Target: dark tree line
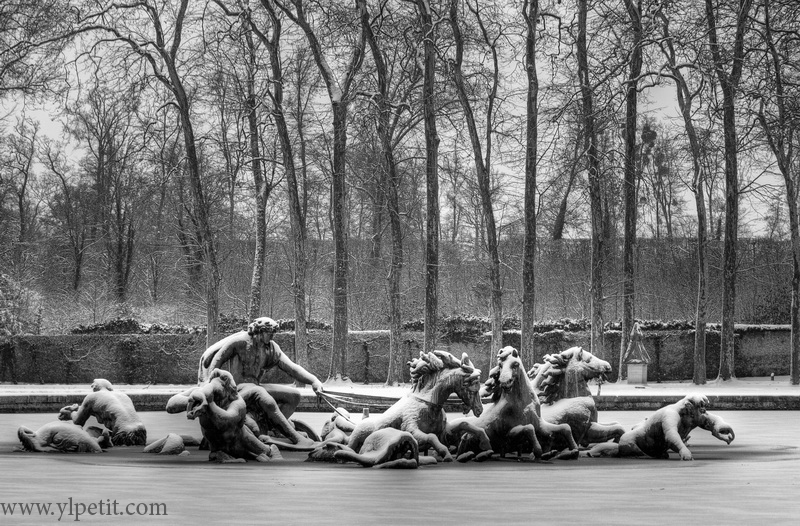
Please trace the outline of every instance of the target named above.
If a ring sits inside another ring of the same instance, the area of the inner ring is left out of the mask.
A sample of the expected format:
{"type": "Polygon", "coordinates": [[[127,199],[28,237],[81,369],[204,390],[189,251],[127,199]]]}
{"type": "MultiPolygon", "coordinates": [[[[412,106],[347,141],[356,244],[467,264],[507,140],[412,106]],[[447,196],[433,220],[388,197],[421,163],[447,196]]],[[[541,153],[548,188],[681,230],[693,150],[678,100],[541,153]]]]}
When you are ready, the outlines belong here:
{"type": "Polygon", "coordinates": [[[777,298],[790,304],[792,381],[797,384],[800,341],[800,231],[797,204],[798,31],[793,24],[799,8],[790,0],[671,0],[526,1],[424,0],[243,0],[104,2],[89,0],[9,1],[0,6],[0,204],[0,260],[9,279],[36,293],[45,312],[55,313],[71,302],[92,319],[124,314],[180,318],[203,315],[212,342],[221,310],[295,319],[297,362],[308,363],[307,321],[316,317],[332,322],[330,378],[344,374],[348,331],[367,323],[391,329],[389,382],[400,381],[403,320],[424,318],[426,350],[437,346],[436,318],[462,305],[491,319],[493,351],[503,346],[503,319],[520,313],[523,346],[533,347],[533,324],[557,311],[591,319],[593,352],[602,357],[617,354],[604,346],[604,321],[622,320],[622,357],[633,321],[652,311],[658,301],[690,306],[696,329],[694,382],[703,384],[706,323],[722,323],[721,380],[733,377],[735,323],[755,320],[749,300],[790,281],[777,298]],[[747,240],[758,236],[789,246],[784,266],[748,268],[747,240]],[[650,281],[654,269],[691,279],[678,298],[659,297],[650,281]],[[586,259],[559,266],[573,253],[586,259]],[[660,108],[652,100],[669,92],[660,108]]]}

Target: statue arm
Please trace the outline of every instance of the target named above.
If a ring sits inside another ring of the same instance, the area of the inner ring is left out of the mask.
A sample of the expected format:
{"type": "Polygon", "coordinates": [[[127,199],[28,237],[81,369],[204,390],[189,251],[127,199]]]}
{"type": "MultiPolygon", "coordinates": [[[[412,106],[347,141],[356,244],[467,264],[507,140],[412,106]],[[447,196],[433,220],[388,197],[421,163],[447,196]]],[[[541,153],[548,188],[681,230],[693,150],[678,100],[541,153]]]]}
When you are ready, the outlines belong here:
{"type": "Polygon", "coordinates": [[[82,404],[72,413],[71,418],[76,425],[83,426],[89,418],[93,413],[93,400],[89,397],[92,395],[88,395],[84,400],[82,404]]]}
{"type": "Polygon", "coordinates": [[[690,451],[684,442],[679,432],[680,416],[676,414],[669,418],[665,418],[661,423],[665,439],[669,447],[680,454],[682,460],[692,460],[693,458],[690,451]]]}
{"type": "Polygon", "coordinates": [[[210,371],[221,367],[225,364],[237,354],[236,346],[232,344],[224,345],[214,353],[210,361],[206,360],[205,362],[209,364],[207,368],[210,371]]]}
{"type": "Polygon", "coordinates": [[[168,401],[166,407],[166,411],[171,414],[180,413],[186,411],[188,403],[191,397],[192,392],[198,388],[194,387],[172,396],[168,401]]]}
{"type": "Polygon", "coordinates": [[[215,419],[226,425],[237,425],[243,421],[246,411],[246,406],[245,402],[241,397],[231,402],[227,409],[224,409],[215,403],[212,396],[208,401],[208,409],[213,415],[215,419]]]}
{"type": "Polygon", "coordinates": [[[64,421],[73,421],[73,417],[75,412],[77,412],[79,408],[79,404],[73,404],[64,407],[60,409],[59,414],[59,420],[64,421]]]}
{"type": "MultiPolygon", "coordinates": [[[[279,368],[291,376],[296,380],[311,385],[315,393],[323,392],[323,387],[321,381],[314,375],[301,366],[296,364],[287,357],[280,349],[277,343],[271,342],[272,344],[276,346],[280,354],[280,359],[278,365],[279,368]]],[[[259,382],[263,371],[262,370],[259,374],[259,382]]]]}
{"type": "Polygon", "coordinates": [[[77,425],[83,426],[86,422],[93,414],[94,398],[95,393],[91,393],[86,396],[81,404],[73,404],[60,409],[58,418],[62,421],[71,421],[77,425]]]}
{"type": "Polygon", "coordinates": [[[448,438],[448,443],[452,437],[453,444],[457,444],[462,434],[466,433],[470,433],[477,437],[479,441],[481,449],[485,451],[492,449],[491,443],[486,431],[482,428],[474,424],[475,417],[465,418],[457,419],[453,421],[447,421],[445,434],[448,438]]]}
{"type": "Polygon", "coordinates": [[[721,417],[709,413],[705,413],[699,424],[701,428],[711,432],[714,437],[729,444],[734,440],[735,434],[731,426],[724,421],[721,417]]]}
{"type": "Polygon", "coordinates": [[[205,368],[210,372],[217,368],[221,368],[244,348],[250,340],[250,336],[244,331],[240,332],[227,337],[211,346],[204,352],[201,361],[201,366],[205,368]]]}

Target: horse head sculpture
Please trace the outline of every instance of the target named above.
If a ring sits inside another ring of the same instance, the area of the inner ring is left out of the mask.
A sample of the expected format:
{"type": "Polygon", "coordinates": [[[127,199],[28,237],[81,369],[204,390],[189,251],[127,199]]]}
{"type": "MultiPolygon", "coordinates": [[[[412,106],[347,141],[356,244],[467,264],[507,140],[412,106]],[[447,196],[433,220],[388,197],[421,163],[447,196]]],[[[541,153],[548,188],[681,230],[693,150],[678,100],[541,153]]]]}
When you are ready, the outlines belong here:
{"type": "Polygon", "coordinates": [[[483,408],[480,396],[480,382],[481,370],[474,367],[466,352],[460,360],[447,351],[436,350],[429,353],[421,352],[419,357],[412,360],[408,363],[410,368],[412,383],[412,392],[417,396],[426,396],[431,398],[431,402],[439,404],[451,393],[455,393],[460,398],[464,405],[464,413],[471,411],[478,417],[481,413],[483,408]]]}
{"type": "Polygon", "coordinates": [[[528,373],[532,380],[533,387],[543,404],[550,404],[561,399],[591,396],[588,386],[588,381],[597,378],[603,378],[612,370],[610,364],[580,347],[575,346],[559,353],[544,356],[544,363],[535,365],[528,373]]]}

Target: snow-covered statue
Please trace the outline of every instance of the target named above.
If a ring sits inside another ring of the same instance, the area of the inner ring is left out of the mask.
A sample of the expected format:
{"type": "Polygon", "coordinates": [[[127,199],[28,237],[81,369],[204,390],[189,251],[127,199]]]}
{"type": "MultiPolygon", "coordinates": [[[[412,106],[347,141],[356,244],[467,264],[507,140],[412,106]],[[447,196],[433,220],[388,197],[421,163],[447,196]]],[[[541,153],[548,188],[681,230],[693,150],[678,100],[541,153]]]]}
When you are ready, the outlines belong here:
{"type": "Polygon", "coordinates": [[[79,426],[63,421],[54,421],[45,424],[35,431],[23,426],[18,429],[18,438],[23,446],[21,450],[35,452],[44,452],[51,450],[62,452],[89,453],[103,453],[103,448],[111,446],[109,432],[96,427],[86,430],[79,426]]]}
{"type": "Polygon", "coordinates": [[[376,430],[368,435],[357,452],[340,444],[329,444],[338,448],[333,454],[335,459],[344,462],[349,461],[356,462],[365,467],[396,468],[416,469],[420,462],[418,447],[418,442],[410,432],[389,427],[376,430]]]}
{"type": "MultiPolygon", "coordinates": [[[[445,351],[436,350],[429,353],[421,352],[420,357],[409,361],[412,379],[412,389],[407,395],[401,398],[384,413],[360,421],[350,434],[347,446],[355,455],[369,453],[381,459],[394,458],[400,451],[404,455],[410,452],[408,437],[412,437],[418,444],[417,452],[433,449],[441,460],[450,463],[453,459],[451,453],[441,440],[450,429],[444,408],[450,394],[456,393],[464,405],[465,412],[481,413],[482,406],[479,394],[480,382],[480,370],[475,368],[465,352],[460,359],[445,351]],[[371,439],[371,435],[386,428],[392,428],[404,433],[386,431],[371,439]]],[[[483,431],[466,422],[452,433],[469,430],[482,437],[482,443],[488,447],[488,439],[483,431]]],[[[343,459],[348,454],[336,452],[336,457],[343,459]]]]}
{"type": "Polygon", "coordinates": [[[260,385],[260,381],[270,369],[277,367],[299,382],[311,385],[315,393],[323,392],[323,386],[319,379],[287,357],[273,338],[279,326],[272,318],[261,317],[252,321],[245,330],[232,334],[208,348],[201,357],[198,372],[198,385],[205,383],[216,369],[227,369],[238,386],[239,393],[244,399],[255,426],[251,425],[256,435],[267,436],[270,430],[288,440],[268,438],[281,448],[309,450],[316,446],[315,442],[297,431],[296,426],[290,419],[300,402],[301,394],[299,390],[288,385],[272,384],[260,385]],[[243,382],[245,377],[243,364],[254,360],[257,374],[253,382],[243,382]]]}
{"type": "Polygon", "coordinates": [[[338,407],[324,424],[319,436],[320,436],[322,441],[346,444],[356,425],[352,419],[350,413],[344,408],[338,407]]]}
{"type": "Polygon", "coordinates": [[[247,408],[244,400],[239,394],[233,377],[229,371],[217,369],[210,373],[208,381],[202,385],[173,396],[167,403],[167,411],[171,413],[186,411],[187,418],[199,420],[203,437],[207,442],[210,451],[209,460],[225,463],[234,462],[243,462],[248,459],[264,462],[280,457],[276,447],[265,444],[257,438],[246,424],[247,408]]]}
{"type": "Polygon", "coordinates": [[[517,349],[508,345],[498,351],[497,364],[489,373],[484,389],[493,402],[485,407],[481,415],[452,421],[453,429],[465,420],[486,433],[490,442],[489,446],[482,443],[479,436],[471,433],[452,434],[448,428],[448,442],[458,445],[457,453],[459,461],[489,459],[494,452],[503,455],[508,453],[527,454],[532,459],[546,459],[556,457],[564,459],[578,458],[578,448],[567,424],[554,424],[542,419],[539,410],[539,402],[533,390],[517,349]]]}
{"type": "Polygon", "coordinates": [[[122,446],[145,445],[147,438],[146,429],[139,417],[129,396],[119,391],[115,391],[111,383],[104,379],[95,379],[91,385],[92,393],[88,394],[80,405],[74,404],[60,409],[59,420],[70,421],[79,426],[83,426],[90,417],[94,416],[98,422],[111,431],[111,440],[114,446],[122,446]]]}
{"type": "Polygon", "coordinates": [[[682,460],[693,460],[693,456],[687,445],[690,432],[697,427],[710,431],[714,437],[729,444],[733,441],[735,436],[731,427],[720,417],[707,412],[706,408],[709,404],[707,397],[697,394],[692,394],[675,403],[659,409],[650,417],[639,423],[622,435],[618,443],[608,443],[598,444],[589,451],[589,456],[648,456],[661,459],[668,459],[670,450],[679,453],[682,460]]]}
{"type": "Polygon", "coordinates": [[[604,379],[606,374],[612,371],[610,364],[578,346],[554,354],[544,355],[542,364],[536,363],[527,374],[532,380],[532,386],[541,403],[541,414],[547,421],[557,424],[567,423],[570,427],[575,441],[579,444],[584,445],[618,439],[626,430],[620,425],[615,423],[604,424],[598,423],[598,413],[594,400],[588,387],[588,381],[595,379],[604,379]]]}
{"type": "Polygon", "coordinates": [[[174,433],[169,433],[168,435],[147,445],[142,452],[163,455],[188,455],[189,453],[185,448],[189,446],[200,446],[200,442],[193,437],[188,435],[181,435],[174,433]]]}

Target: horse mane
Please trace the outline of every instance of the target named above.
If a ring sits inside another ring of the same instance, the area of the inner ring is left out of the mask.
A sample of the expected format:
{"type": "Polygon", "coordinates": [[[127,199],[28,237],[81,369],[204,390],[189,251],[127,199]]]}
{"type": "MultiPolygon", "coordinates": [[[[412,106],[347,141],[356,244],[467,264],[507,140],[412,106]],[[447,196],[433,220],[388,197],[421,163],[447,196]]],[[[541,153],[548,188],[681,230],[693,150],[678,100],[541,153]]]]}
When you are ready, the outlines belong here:
{"type": "Polygon", "coordinates": [[[558,398],[562,383],[567,377],[566,373],[568,365],[575,354],[579,347],[573,347],[558,353],[545,355],[543,358],[544,363],[540,364],[536,363],[527,375],[532,378],[541,375],[542,379],[538,387],[539,391],[538,395],[542,403],[548,404],[555,402],[558,398]]]}
{"type": "MultiPolygon", "coordinates": [[[[486,395],[491,397],[491,401],[495,403],[499,401],[502,395],[502,389],[499,389],[499,376],[502,369],[499,363],[490,370],[487,380],[484,383],[483,391],[486,395]]],[[[516,350],[512,347],[508,346],[499,350],[497,356],[498,362],[502,362],[516,350]]],[[[529,381],[523,371],[522,377],[525,381],[529,381]]]]}
{"type": "Polygon", "coordinates": [[[435,350],[429,353],[421,351],[419,357],[415,358],[408,362],[410,369],[412,388],[412,392],[416,392],[420,391],[436,382],[439,373],[443,370],[461,368],[461,361],[449,352],[440,350],[435,350]]]}

